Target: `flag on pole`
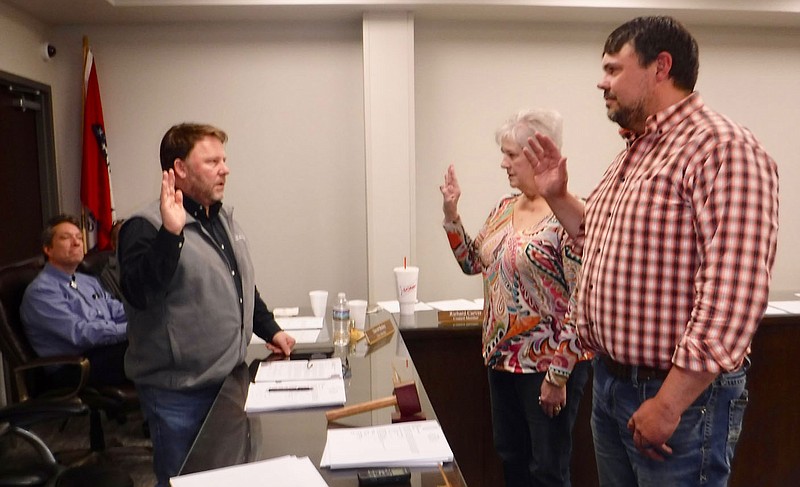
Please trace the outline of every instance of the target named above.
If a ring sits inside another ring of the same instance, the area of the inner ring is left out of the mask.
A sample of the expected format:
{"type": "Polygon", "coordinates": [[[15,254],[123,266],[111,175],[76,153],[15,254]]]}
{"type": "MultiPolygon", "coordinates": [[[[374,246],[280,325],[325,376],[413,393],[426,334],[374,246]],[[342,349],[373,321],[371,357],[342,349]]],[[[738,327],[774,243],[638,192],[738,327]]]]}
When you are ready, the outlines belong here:
{"type": "Polygon", "coordinates": [[[85,250],[93,249],[104,250],[111,248],[110,234],[115,215],[110,178],[110,168],[106,140],[106,135],[96,67],[92,53],[88,45],[88,39],[84,37],[83,132],[83,147],[81,181],[81,196],[82,210],[81,219],[85,250]]]}

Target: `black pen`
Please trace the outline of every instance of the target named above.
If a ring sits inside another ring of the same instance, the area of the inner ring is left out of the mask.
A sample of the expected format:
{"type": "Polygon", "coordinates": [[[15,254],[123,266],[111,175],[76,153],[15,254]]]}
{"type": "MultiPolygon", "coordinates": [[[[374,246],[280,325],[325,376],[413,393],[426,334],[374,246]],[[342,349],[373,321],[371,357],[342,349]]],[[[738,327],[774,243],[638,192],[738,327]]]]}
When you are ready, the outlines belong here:
{"type": "Polygon", "coordinates": [[[290,391],[310,391],[314,389],[311,387],[307,387],[303,386],[305,387],[291,387],[269,388],[268,390],[269,392],[290,391]]]}

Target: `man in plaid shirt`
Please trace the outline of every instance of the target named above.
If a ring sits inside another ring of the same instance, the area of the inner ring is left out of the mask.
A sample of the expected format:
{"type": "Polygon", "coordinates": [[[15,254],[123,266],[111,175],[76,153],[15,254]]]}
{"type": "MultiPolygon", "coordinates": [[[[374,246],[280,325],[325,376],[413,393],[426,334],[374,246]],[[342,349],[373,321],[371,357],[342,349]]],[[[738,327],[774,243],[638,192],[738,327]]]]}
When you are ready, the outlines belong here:
{"type": "Polygon", "coordinates": [[[776,164],[750,131],[708,108],[694,89],[699,66],[697,42],[681,24],[669,17],[645,17],[632,20],[617,28],[607,39],[602,60],[604,74],[597,86],[603,91],[608,117],[619,125],[627,147],[615,158],[584,206],[567,192],[566,161],[549,138],[538,133],[525,152],[537,172],[539,189],[584,254],[577,306],[570,314],[584,346],[596,353],[592,423],[600,483],[604,486],[726,486],[747,400],[746,375],[751,341],[766,307],[778,230],[778,177],[776,164]]]}

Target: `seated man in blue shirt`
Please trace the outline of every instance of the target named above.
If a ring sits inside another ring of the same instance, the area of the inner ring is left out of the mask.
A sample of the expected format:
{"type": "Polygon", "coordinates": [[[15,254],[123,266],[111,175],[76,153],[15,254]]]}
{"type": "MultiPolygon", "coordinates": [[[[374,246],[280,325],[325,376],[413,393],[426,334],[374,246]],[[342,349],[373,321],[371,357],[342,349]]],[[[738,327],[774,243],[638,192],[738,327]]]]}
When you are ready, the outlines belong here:
{"type": "MultiPolygon", "coordinates": [[[[120,384],[127,381],[124,372],[124,354],[127,347],[126,333],[127,321],[122,303],[111,296],[101,285],[96,277],[75,272],[84,257],[83,240],[80,228],[75,218],[68,215],[58,215],[49,221],[42,235],[43,251],[47,258],[45,267],[26,289],[20,309],[21,318],[30,343],[37,354],[42,357],[61,355],[84,355],[92,365],[89,383],[96,386],[120,384]]],[[[62,368],[54,371],[53,381],[74,381],[71,368],[62,368]]]]}

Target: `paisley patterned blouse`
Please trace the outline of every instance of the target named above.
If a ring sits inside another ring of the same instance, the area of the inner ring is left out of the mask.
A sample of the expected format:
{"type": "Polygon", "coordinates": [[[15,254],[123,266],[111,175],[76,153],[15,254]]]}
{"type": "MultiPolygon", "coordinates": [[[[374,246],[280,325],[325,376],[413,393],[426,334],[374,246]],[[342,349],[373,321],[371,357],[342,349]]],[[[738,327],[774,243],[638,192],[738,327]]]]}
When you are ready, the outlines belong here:
{"type": "Polygon", "coordinates": [[[482,339],[484,361],[487,366],[498,370],[516,373],[546,372],[550,367],[557,375],[568,376],[576,361],[591,357],[583,352],[573,326],[564,322],[576,284],[581,263],[580,256],[573,254],[567,233],[552,213],[534,225],[523,229],[514,229],[512,219],[518,194],[503,197],[490,214],[474,241],[465,231],[461,221],[443,223],[451,248],[464,273],[469,274],[483,273],[484,282],[484,321],[482,339]]]}

